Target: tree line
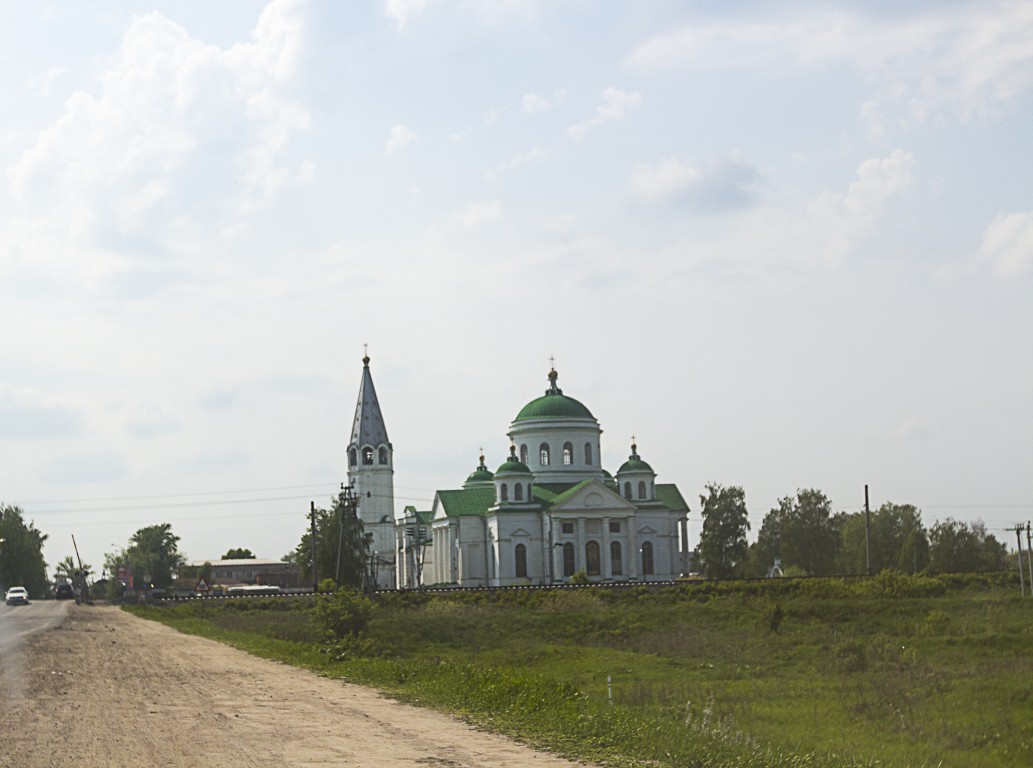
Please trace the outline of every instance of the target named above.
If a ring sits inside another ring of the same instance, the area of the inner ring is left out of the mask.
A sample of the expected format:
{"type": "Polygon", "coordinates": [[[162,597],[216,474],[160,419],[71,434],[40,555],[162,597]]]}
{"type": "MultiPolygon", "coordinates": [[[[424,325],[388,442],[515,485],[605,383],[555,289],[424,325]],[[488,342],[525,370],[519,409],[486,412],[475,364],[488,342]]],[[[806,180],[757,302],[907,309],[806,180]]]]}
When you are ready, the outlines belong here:
{"type": "Polygon", "coordinates": [[[970,524],[949,518],[926,528],[922,523],[920,510],[912,504],[887,502],[870,513],[867,544],[865,512],[834,512],[830,499],[817,489],[800,489],[795,496],[784,497],[764,517],[755,542],[749,544],[747,538],[750,527],[743,487],[711,484],[706,496],[700,496],[702,527],[697,553],[699,566],[709,578],[761,577],[770,575],[778,564],[783,575],[860,575],[868,572],[869,557],[871,574],[890,569],[906,572],[963,572],[1003,570],[1006,566],[1007,547],[989,532],[981,521],[970,524]]]}

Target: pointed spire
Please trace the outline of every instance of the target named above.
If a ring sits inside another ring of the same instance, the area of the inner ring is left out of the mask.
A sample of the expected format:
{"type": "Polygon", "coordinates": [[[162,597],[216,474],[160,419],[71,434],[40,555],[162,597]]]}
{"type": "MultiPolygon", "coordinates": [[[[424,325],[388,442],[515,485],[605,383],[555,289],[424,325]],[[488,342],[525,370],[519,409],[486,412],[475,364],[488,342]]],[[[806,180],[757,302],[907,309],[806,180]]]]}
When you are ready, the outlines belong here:
{"type": "Polygon", "coordinates": [[[370,358],[364,349],[362,380],[360,386],[351,435],[350,445],[359,446],[365,445],[378,446],[389,443],[385,425],[379,404],[369,367],[370,358]]]}

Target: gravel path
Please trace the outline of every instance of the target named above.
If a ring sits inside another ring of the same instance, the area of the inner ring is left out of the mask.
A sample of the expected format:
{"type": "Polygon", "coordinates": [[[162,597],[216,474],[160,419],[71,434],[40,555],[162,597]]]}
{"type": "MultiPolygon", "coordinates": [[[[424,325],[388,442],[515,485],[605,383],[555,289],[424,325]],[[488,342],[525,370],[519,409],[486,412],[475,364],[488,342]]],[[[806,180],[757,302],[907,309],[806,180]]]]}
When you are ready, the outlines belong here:
{"type": "Polygon", "coordinates": [[[71,606],[64,623],[29,636],[21,646],[1,656],[0,765],[14,768],[162,766],[218,768],[364,766],[452,766],[458,768],[568,768],[574,764],[477,730],[445,716],[388,700],[373,691],[258,658],[209,640],[181,634],[157,623],[140,620],[112,607],[71,606]]]}

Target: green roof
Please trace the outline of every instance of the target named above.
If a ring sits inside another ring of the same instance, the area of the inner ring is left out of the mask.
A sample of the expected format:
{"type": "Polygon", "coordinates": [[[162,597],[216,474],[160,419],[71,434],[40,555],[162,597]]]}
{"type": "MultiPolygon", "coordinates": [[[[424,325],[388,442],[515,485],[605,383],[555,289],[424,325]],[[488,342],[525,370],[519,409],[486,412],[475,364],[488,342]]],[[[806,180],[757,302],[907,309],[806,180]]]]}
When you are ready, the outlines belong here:
{"type": "Polygon", "coordinates": [[[493,480],[494,476],[490,470],[478,468],[471,473],[467,478],[465,482],[466,485],[483,482],[490,482],[493,480]]]}
{"type": "Polygon", "coordinates": [[[484,515],[487,509],[495,503],[495,491],[493,487],[487,488],[475,488],[459,490],[443,490],[437,492],[442,507],[448,516],[477,516],[484,515]]]}
{"type": "Polygon", "coordinates": [[[548,392],[548,393],[532,401],[523,407],[517,416],[514,422],[536,419],[561,418],[581,418],[594,420],[593,416],[586,406],[574,399],[557,392],[548,392]]]}
{"type": "Polygon", "coordinates": [[[529,468],[524,463],[513,457],[511,457],[496,470],[496,474],[532,474],[529,468]]]}
{"type": "Polygon", "coordinates": [[[688,511],[689,507],[675,484],[656,484],[655,489],[655,493],[656,499],[670,509],[677,511],[688,511]]]}

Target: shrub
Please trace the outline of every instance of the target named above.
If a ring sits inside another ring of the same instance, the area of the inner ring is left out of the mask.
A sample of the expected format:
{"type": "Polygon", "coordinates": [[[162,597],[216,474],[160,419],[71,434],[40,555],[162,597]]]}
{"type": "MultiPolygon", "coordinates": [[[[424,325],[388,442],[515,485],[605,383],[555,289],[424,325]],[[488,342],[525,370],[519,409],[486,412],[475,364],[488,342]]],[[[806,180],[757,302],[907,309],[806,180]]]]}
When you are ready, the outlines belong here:
{"type": "Polygon", "coordinates": [[[316,615],[327,639],[337,641],[362,635],[366,631],[372,611],[373,605],[368,599],[346,587],[342,588],[333,593],[320,596],[316,604],[316,615]]]}

